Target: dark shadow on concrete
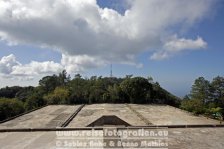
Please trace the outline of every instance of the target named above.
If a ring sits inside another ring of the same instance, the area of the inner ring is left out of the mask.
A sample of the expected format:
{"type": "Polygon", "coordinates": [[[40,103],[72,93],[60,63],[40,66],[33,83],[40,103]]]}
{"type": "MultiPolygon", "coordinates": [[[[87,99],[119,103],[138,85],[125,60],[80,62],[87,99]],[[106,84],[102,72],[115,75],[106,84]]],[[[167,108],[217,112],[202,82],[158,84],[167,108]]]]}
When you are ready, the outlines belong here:
{"type": "Polygon", "coordinates": [[[107,116],[103,116],[91,123],[92,124],[87,125],[87,127],[103,126],[124,126],[128,127],[126,126],[131,126],[131,125],[118,117],[114,115],[105,115],[107,116]]]}

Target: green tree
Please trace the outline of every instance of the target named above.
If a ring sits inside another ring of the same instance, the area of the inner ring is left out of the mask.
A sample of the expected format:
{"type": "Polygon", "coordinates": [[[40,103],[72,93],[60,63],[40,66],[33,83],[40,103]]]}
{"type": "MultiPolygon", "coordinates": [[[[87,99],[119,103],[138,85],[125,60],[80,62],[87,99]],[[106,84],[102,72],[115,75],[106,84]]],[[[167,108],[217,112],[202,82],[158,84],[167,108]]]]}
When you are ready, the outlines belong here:
{"type": "Polygon", "coordinates": [[[25,109],[27,110],[31,110],[42,106],[46,104],[46,101],[44,100],[42,95],[37,92],[32,93],[34,94],[28,96],[25,103],[25,109]]]}
{"type": "Polygon", "coordinates": [[[0,97],[9,98],[15,98],[15,97],[17,93],[18,92],[24,88],[17,86],[10,87],[6,86],[8,87],[2,88],[0,90],[0,97]]]}
{"type": "Polygon", "coordinates": [[[192,86],[190,96],[186,96],[182,102],[181,103],[181,108],[187,110],[196,114],[201,114],[205,112],[206,112],[206,106],[210,100],[210,85],[209,81],[204,79],[203,77],[199,77],[199,78],[195,80],[194,84],[192,86]]]}
{"type": "Polygon", "coordinates": [[[133,78],[128,78],[123,81],[120,85],[120,86],[122,90],[128,97],[130,101],[130,103],[146,103],[146,98],[148,93],[151,91],[152,87],[150,83],[149,83],[147,79],[140,77],[137,77],[133,78]]]}
{"type": "Polygon", "coordinates": [[[130,102],[126,99],[128,98],[122,90],[120,86],[117,84],[112,85],[114,86],[109,86],[108,88],[108,92],[110,96],[110,102],[113,103],[126,103],[130,102]]]}
{"type": "Polygon", "coordinates": [[[199,78],[195,80],[194,84],[192,85],[191,94],[190,92],[191,99],[199,100],[201,102],[199,103],[205,104],[209,101],[210,93],[210,85],[209,81],[204,79],[203,77],[199,77],[199,78]]]}
{"type": "Polygon", "coordinates": [[[74,79],[70,81],[68,85],[70,90],[70,98],[69,103],[72,104],[77,104],[88,103],[87,98],[88,98],[89,88],[89,82],[87,80],[83,79],[81,75],[80,74],[76,74],[74,79]]]}
{"type": "Polygon", "coordinates": [[[60,74],[59,72],[58,81],[60,86],[66,86],[66,85],[70,80],[70,75],[67,75],[67,74],[66,70],[63,70],[60,74]]]}
{"type": "Polygon", "coordinates": [[[57,87],[53,92],[44,97],[44,98],[47,102],[49,104],[67,104],[69,99],[70,94],[68,89],[67,89],[64,87],[57,87]]]}
{"type": "Polygon", "coordinates": [[[35,88],[31,86],[27,87],[25,87],[16,93],[15,97],[19,100],[25,102],[27,98],[33,94],[34,92],[34,90],[35,88]]]}
{"type": "Polygon", "coordinates": [[[62,87],[60,86],[64,87],[69,83],[70,79],[70,77],[64,69],[58,76],[56,75],[43,77],[39,82],[39,84],[44,90],[46,94],[53,91],[53,89],[54,91],[56,87],[62,87]]]}
{"type": "Polygon", "coordinates": [[[212,102],[213,102],[218,106],[224,107],[224,78],[219,76],[215,77],[211,83],[211,92],[212,102]]]}
{"type": "Polygon", "coordinates": [[[42,89],[43,87],[43,90],[47,93],[52,92],[56,87],[60,86],[60,83],[57,76],[55,75],[51,76],[48,76],[44,77],[39,81],[39,85],[40,85],[42,89]]]}

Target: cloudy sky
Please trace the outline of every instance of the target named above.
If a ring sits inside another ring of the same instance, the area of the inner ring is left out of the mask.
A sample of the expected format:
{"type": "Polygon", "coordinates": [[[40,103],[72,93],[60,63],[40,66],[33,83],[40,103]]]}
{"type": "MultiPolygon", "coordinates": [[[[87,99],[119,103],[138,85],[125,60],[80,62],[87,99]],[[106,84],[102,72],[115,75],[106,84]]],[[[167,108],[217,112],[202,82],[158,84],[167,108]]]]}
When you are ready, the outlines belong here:
{"type": "Polygon", "coordinates": [[[88,77],[93,75],[104,76],[110,76],[110,64],[113,63],[113,76],[122,77],[128,74],[132,74],[135,76],[152,76],[154,80],[160,82],[161,86],[178,96],[183,96],[188,93],[193,82],[197,77],[202,76],[209,80],[218,75],[224,75],[224,51],[223,47],[224,31],[224,4],[223,0],[31,0],[0,0],[0,87],[19,85],[23,86],[30,85],[37,85],[40,78],[44,76],[60,72],[64,69],[72,76],[77,73],[83,74],[81,76],[88,77]]]}

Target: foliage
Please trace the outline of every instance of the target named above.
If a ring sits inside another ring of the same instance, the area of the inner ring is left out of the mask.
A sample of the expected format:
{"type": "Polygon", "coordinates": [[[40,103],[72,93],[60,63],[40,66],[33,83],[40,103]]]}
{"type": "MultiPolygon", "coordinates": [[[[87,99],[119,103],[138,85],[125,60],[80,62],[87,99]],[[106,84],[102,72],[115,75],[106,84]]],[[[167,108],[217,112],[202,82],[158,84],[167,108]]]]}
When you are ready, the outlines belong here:
{"type": "MultiPolygon", "coordinates": [[[[17,107],[23,107],[21,111],[18,110],[11,114],[11,109],[2,110],[10,114],[3,114],[2,119],[8,118],[16,113],[26,110],[31,110],[38,107],[48,104],[80,104],[87,103],[85,104],[100,103],[132,103],[147,104],[151,103],[162,104],[169,104],[174,106],[178,106],[180,100],[162,88],[158,82],[154,83],[152,77],[145,78],[141,77],[133,77],[132,75],[128,75],[123,78],[95,76],[88,78],[82,78],[81,74],[76,74],[72,80],[65,70],[57,75],[47,76],[42,78],[39,82],[39,86],[35,87],[7,87],[0,90],[0,96],[3,97],[16,98],[14,99],[4,99],[3,103],[10,104],[15,102],[18,104],[17,107]]],[[[4,104],[2,104],[0,108],[3,109],[4,104]]]]}
{"type": "Polygon", "coordinates": [[[67,84],[70,80],[70,76],[67,76],[67,73],[64,69],[58,76],[56,75],[43,77],[39,82],[39,85],[42,87],[46,94],[47,94],[55,90],[56,87],[62,86],[66,86],[67,84]]]}
{"type": "Polygon", "coordinates": [[[17,93],[18,92],[23,88],[18,86],[12,86],[14,87],[9,87],[1,88],[0,91],[0,97],[9,98],[15,98],[15,97],[17,93]]]}
{"type": "Polygon", "coordinates": [[[216,79],[215,77],[211,83],[211,87],[210,91],[211,91],[212,102],[219,106],[222,106],[223,108],[224,104],[224,78],[219,76],[216,77],[216,79]]]}
{"type": "Polygon", "coordinates": [[[24,105],[26,110],[31,110],[42,106],[46,104],[46,102],[43,98],[42,94],[36,89],[33,93],[34,94],[32,94],[28,96],[27,97],[26,101],[24,105]]]}
{"type": "Polygon", "coordinates": [[[31,86],[27,87],[23,87],[22,89],[19,89],[21,90],[17,92],[15,96],[15,98],[16,98],[21,101],[25,102],[28,97],[33,94],[33,92],[35,88],[31,86]]]}
{"type": "Polygon", "coordinates": [[[3,120],[10,117],[20,114],[25,111],[23,104],[21,101],[14,99],[12,99],[0,98],[0,120],[3,120]]]}
{"type": "Polygon", "coordinates": [[[219,76],[217,77],[216,77],[210,82],[202,77],[197,78],[192,86],[191,93],[182,100],[181,104],[181,108],[197,114],[206,114],[213,117],[213,115],[219,113],[222,118],[221,114],[222,115],[223,115],[224,101],[224,78],[219,76]]]}
{"type": "Polygon", "coordinates": [[[199,78],[195,80],[194,84],[192,86],[191,93],[190,95],[192,99],[196,99],[201,101],[202,103],[203,104],[204,104],[209,101],[209,93],[210,85],[209,81],[204,79],[203,77],[199,77],[199,78]]]}
{"type": "Polygon", "coordinates": [[[217,113],[222,113],[223,109],[220,107],[215,107],[217,108],[212,108],[210,109],[210,113],[214,114],[217,113]]]}
{"type": "Polygon", "coordinates": [[[201,114],[205,112],[205,110],[203,104],[200,100],[195,100],[195,99],[193,100],[183,100],[181,103],[181,108],[188,111],[193,112],[195,114],[201,114]]]}
{"type": "Polygon", "coordinates": [[[53,92],[44,97],[48,104],[64,104],[68,103],[69,93],[68,89],[67,89],[63,87],[57,87],[53,92]]]}
{"type": "Polygon", "coordinates": [[[198,114],[220,115],[221,118],[224,113],[224,78],[219,76],[215,77],[211,82],[202,77],[197,78],[192,86],[190,94],[185,96],[183,100],[181,101],[176,97],[161,87],[158,82],[154,82],[152,77],[145,78],[141,77],[134,77],[130,74],[123,78],[95,76],[88,78],[84,78],[78,73],[72,80],[65,70],[57,75],[43,77],[39,82],[39,86],[35,87],[21,87],[17,86],[11,87],[7,87],[0,89],[0,119],[2,120],[11,117],[27,110],[29,110],[48,104],[81,104],[85,103],[89,104],[96,103],[130,103],[147,104],[151,103],[158,104],[166,104],[182,108],[183,109],[198,114]]]}
{"type": "Polygon", "coordinates": [[[109,102],[114,103],[128,103],[128,102],[127,98],[125,94],[122,90],[120,86],[117,84],[112,85],[114,86],[109,86],[107,90],[109,95],[109,102]]]}
{"type": "Polygon", "coordinates": [[[147,98],[145,98],[150,96],[150,91],[152,91],[152,86],[148,81],[147,79],[140,77],[136,77],[134,78],[128,78],[123,81],[120,85],[122,91],[126,94],[128,99],[127,100],[131,103],[145,103],[147,102],[147,98]]]}

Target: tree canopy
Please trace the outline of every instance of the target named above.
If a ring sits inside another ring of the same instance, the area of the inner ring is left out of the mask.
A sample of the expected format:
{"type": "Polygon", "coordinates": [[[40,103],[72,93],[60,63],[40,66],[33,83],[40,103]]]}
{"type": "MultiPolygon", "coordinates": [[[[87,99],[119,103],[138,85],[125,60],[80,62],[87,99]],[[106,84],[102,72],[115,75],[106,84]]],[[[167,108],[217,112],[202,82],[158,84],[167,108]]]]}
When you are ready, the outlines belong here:
{"type": "Polygon", "coordinates": [[[43,77],[39,82],[39,86],[35,87],[30,86],[28,87],[21,87],[17,86],[11,87],[7,87],[0,89],[1,111],[0,109],[1,120],[15,115],[25,111],[29,110],[48,104],[80,104],[87,103],[85,104],[100,103],[130,103],[147,104],[151,103],[160,104],[169,104],[177,107],[180,103],[180,99],[176,97],[165,90],[160,86],[158,82],[154,83],[152,77],[145,78],[141,77],[133,77],[133,75],[128,75],[123,78],[95,76],[88,78],[83,78],[80,74],[76,74],[72,80],[65,70],[57,75],[47,76],[43,77]],[[13,109],[7,108],[13,104],[16,110],[12,113],[13,109]],[[10,112],[7,110],[12,110],[10,112]]]}
{"type": "MultiPolygon", "coordinates": [[[[192,86],[190,94],[186,96],[185,97],[181,103],[181,108],[182,108],[191,112],[193,112],[196,114],[205,114],[212,117],[216,117],[216,115],[223,115],[224,113],[223,108],[224,110],[224,78],[219,76],[216,76],[211,82],[202,77],[197,78],[192,86]]],[[[222,118],[222,116],[219,117],[222,118]]]]}

